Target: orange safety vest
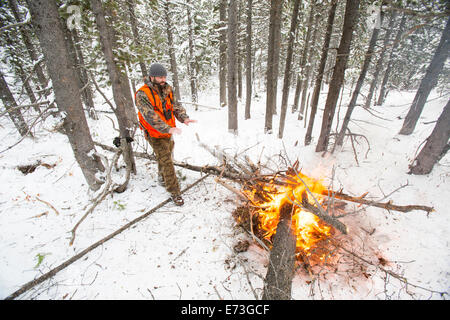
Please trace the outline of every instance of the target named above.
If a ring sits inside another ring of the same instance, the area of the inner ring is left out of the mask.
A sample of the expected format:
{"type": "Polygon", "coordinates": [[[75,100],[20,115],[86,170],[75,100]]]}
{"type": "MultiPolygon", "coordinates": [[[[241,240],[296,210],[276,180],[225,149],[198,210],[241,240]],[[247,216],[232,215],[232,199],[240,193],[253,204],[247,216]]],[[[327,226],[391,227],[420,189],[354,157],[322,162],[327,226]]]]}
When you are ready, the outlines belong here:
{"type": "MultiPolygon", "coordinates": [[[[154,108],[155,113],[167,124],[171,127],[176,127],[175,118],[173,114],[173,107],[172,103],[173,97],[173,93],[171,92],[165,101],[165,105],[166,113],[171,116],[167,120],[163,110],[163,104],[158,93],[145,84],[135,93],[135,101],[136,99],[136,95],[138,91],[142,91],[145,92],[150,102],[154,108]]],[[[162,138],[171,137],[171,134],[167,133],[162,133],[154,128],[145,120],[140,111],[139,110],[138,115],[140,124],[140,128],[146,130],[151,137],[158,138],[162,138]]]]}

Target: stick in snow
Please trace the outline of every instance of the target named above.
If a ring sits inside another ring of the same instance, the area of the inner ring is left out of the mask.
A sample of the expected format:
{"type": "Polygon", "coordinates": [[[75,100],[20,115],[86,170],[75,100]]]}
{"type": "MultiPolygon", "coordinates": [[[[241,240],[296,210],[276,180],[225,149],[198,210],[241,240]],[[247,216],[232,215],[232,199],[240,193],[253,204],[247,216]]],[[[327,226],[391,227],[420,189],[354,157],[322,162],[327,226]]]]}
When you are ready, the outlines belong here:
{"type": "MultiPolygon", "coordinates": [[[[144,214],[133,220],[119,229],[102,239],[85,249],[79,253],[48,272],[37,278],[29,282],[24,285],[19,289],[4,299],[7,300],[12,300],[16,298],[37,285],[52,277],[57,273],[62,270],[88,253],[102,244],[111,239],[122,232],[138,222],[142,220],[151,214],[165,205],[172,201],[170,197],[144,214]]],[[[207,174],[202,177],[181,191],[183,193],[190,189],[205,179],[210,174],[207,174]]]]}

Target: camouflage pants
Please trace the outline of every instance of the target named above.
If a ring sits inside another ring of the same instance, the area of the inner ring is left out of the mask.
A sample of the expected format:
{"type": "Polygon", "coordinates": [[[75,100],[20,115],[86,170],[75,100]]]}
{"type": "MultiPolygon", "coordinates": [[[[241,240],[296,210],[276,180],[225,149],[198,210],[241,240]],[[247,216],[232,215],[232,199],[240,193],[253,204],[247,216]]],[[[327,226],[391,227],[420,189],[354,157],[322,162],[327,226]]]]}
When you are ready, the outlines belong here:
{"type": "Polygon", "coordinates": [[[158,164],[158,174],[162,176],[165,184],[166,190],[173,195],[180,195],[180,188],[173,163],[172,154],[174,147],[174,142],[172,138],[154,138],[146,135],[147,140],[151,145],[156,157],[158,164]]]}

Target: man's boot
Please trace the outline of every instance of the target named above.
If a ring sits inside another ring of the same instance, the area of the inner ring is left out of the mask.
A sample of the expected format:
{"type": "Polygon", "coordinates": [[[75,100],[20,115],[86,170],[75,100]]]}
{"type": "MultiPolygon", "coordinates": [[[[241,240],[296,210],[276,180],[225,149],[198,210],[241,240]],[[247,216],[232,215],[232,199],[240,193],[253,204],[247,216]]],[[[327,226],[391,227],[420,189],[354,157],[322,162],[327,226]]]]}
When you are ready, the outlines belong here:
{"type": "Polygon", "coordinates": [[[184,201],[182,197],[180,196],[182,195],[172,195],[171,198],[175,205],[180,206],[182,206],[184,203],[184,201]]]}

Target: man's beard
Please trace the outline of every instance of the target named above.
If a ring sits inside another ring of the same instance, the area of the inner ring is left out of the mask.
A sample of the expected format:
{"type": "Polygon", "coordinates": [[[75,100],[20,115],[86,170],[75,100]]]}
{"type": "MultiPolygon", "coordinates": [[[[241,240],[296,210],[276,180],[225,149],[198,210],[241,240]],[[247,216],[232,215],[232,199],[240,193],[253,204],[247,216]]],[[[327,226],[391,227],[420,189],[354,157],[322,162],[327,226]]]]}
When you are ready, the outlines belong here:
{"type": "Polygon", "coordinates": [[[160,90],[161,90],[165,87],[166,83],[167,82],[161,82],[159,83],[155,81],[152,81],[153,85],[155,86],[160,90]]]}

